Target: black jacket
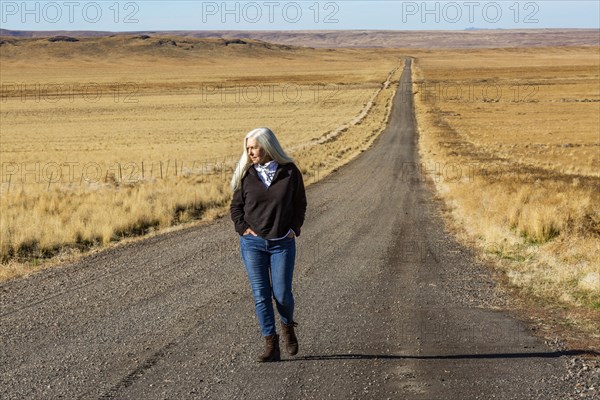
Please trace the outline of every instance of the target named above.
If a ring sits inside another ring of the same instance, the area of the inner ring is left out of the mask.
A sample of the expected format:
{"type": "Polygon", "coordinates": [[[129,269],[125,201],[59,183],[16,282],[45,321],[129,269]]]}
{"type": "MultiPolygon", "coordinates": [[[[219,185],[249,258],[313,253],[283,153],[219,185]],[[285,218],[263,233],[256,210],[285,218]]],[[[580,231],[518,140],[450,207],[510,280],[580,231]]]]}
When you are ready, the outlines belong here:
{"type": "Polygon", "coordinates": [[[284,236],[292,228],[297,236],[300,236],[301,227],[304,222],[307,204],[302,174],[294,163],[287,164],[279,164],[269,188],[264,185],[253,165],[248,169],[248,173],[243,177],[240,188],[235,191],[230,205],[231,217],[235,225],[236,232],[241,235],[249,226],[260,236],[266,239],[272,239],[284,236]]]}

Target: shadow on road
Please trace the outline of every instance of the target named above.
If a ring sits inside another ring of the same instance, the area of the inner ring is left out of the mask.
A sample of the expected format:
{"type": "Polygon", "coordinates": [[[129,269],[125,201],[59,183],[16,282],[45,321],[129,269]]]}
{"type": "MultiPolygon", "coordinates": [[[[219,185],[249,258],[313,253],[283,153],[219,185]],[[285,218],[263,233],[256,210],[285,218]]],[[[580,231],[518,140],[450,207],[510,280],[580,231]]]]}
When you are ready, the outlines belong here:
{"type": "Polygon", "coordinates": [[[313,361],[324,360],[381,359],[441,359],[498,359],[505,358],[509,359],[516,358],[557,358],[563,356],[573,356],[584,355],[600,357],[600,352],[589,350],[564,350],[566,351],[542,352],[508,353],[476,354],[441,355],[431,356],[393,355],[345,354],[321,355],[312,355],[282,360],[280,361],[313,361]]]}

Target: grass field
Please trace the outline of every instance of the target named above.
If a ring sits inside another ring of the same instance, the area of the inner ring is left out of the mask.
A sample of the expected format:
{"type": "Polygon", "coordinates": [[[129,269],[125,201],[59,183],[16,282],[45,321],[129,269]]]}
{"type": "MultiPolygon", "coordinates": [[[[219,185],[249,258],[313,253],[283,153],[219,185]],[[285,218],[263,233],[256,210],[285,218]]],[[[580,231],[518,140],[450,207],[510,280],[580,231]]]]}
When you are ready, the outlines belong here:
{"type": "Polygon", "coordinates": [[[36,269],[45,260],[108,245],[126,237],[140,235],[198,219],[209,220],[223,213],[231,197],[228,181],[243,149],[243,135],[257,126],[271,127],[304,173],[306,184],[316,181],[367,147],[384,126],[401,69],[398,52],[375,50],[320,50],[271,45],[249,40],[242,43],[203,39],[115,37],[51,43],[44,39],[28,39],[1,46],[2,76],[0,155],[2,166],[0,221],[2,226],[0,279],[8,279],[36,269]]]}
{"type": "Polygon", "coordinates": [[[478,247],[504,270],[512,283],[527,293],[582,312],[570,315],[572,324],[584,324],[597,335],[600,312],[600,68],[598,47],[566,47],[562,48],[510,49],[421,52],[417,54],[413,77],[417,116],[420,129],[420,149],[424,165],[423,170],[432,176],[438,191],[447,204],[451,221],[459,236],[478,247]]]}

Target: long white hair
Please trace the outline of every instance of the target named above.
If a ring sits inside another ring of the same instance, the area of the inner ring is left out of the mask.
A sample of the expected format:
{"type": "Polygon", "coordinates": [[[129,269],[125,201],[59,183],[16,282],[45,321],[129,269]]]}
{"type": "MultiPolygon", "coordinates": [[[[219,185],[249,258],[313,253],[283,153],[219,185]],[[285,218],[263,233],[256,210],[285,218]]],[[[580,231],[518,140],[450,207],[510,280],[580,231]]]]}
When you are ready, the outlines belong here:
{"type": "Polygon", "coordinates": [[[251,165],[253,164],[247,152],[247,140],[250,138],[255,138],[262,149],[264,149],[271,159],[276,160],[278,164],[284,164],[293,163],[295,160],[286,154],[275,135],[269,128],[263,127],[261,128],[257,128],[247,133],[243,142],[243,152],[237,164],[231,180],[230,186],[233,192],[234,191],[241,187],[241,182],[251,165]]]}

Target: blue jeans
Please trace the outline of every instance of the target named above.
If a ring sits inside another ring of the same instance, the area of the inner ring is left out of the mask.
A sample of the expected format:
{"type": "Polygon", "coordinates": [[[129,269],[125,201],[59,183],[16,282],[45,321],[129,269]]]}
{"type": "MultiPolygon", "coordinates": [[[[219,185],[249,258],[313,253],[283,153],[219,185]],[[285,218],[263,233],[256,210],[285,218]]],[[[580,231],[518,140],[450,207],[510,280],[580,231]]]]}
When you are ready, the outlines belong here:
{"type": "Polygon", "coordinates": [[[276,333],[274,313],[272,298],[274,299],[281,321],[286,324],[293,322],[294,302],[292,291],[292,282],[296,251],[295,237],[288,237],[278,240],[270,240],[250,234],[240,236],[240,246],[241,254],[249,279],[254,299],[256,312],[263,336],[269,336],[276,333]]]}

